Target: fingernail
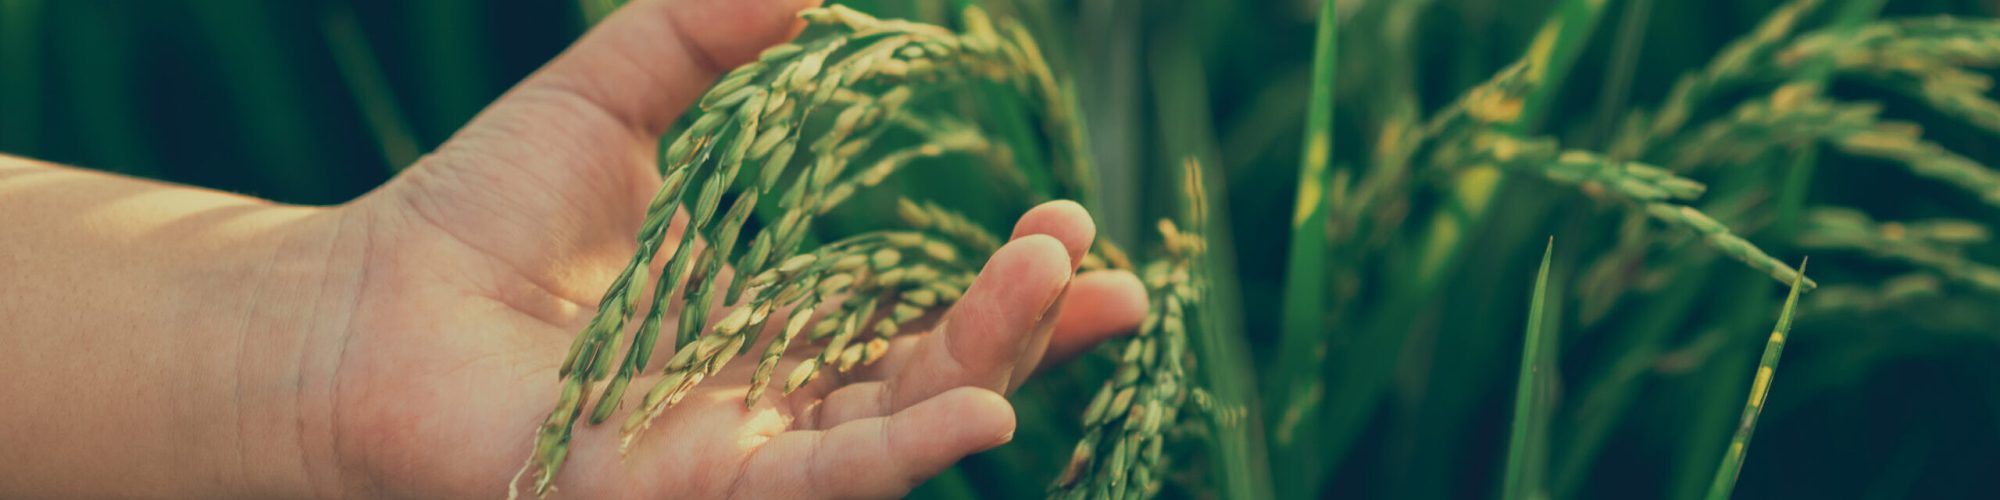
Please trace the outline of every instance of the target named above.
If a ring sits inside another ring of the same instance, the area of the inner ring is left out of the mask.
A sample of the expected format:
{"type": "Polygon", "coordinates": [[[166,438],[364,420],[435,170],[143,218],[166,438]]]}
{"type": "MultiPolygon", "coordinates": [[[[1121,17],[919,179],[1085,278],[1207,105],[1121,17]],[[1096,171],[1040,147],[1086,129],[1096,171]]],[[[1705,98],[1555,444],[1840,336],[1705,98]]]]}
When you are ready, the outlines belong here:
{"type": "Polygon", "coordinates": [[[988,447],[989,449],[1001,446],[1011,442],[1015,435],[1015,431],[1009,431],[1009,432],[1000,437],[995,443],[988,447]]]}

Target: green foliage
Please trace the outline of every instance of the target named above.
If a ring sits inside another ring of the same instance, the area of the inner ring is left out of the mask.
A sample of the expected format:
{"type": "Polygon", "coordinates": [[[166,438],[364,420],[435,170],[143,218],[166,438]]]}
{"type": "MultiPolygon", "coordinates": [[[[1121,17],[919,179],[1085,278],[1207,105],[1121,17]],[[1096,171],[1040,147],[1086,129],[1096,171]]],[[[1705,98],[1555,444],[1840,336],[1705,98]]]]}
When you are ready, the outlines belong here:
{"type": "Polygon", "coordinates": [[[1506,500],[1516,500],[1545,497],[1545,465],[1547,458],[1547,417],[1552,401],[1552,386],[1549,382],[1555,367],[1554,353],[1545,352],[1550,335],[1546,313],[1547,309],[1550,262],[1554,247],[1552,238],[1542,258],[1531,295],[1517,380],[1502,487],[1499,496],[1506,500]]]}
{"type": "MultiPolygon", "coordinates": [[[[729,75],[663,140],[667,186],[653,207],[632,270],[666,258],[674,275],[653,283],[627,272],[571,355],[568,381],[532,464],[553,475],[569,428],[604,419],[619,400],[645,407],[631,433],[724,362],[760,364],[751,398],[878,358],[913,310],[950,304],[1016,213],[1047,198],[1083,198],[1112,242],[1149,258],[1131,263],[1116,245],[1099,248],[1086,267],[1137,269],[1154,294],[1146,327],[1022,388],[1016,443],[970,459],[916,492],[919,498],[1072,496],[1432,498],[1505,498],[1886,497],[1966,496],[2000,489],[2000,313],[2000,247],[1990,238],[2000,214],[2000,109],[1991,80],[2000,63],[2000,25],[1990,4],[1952,0],[1647,1],[1643,0],[1031,1],[861,0],[816,13],[802,38],[729,75]],[[778,349],[811,343],[820,356],[789,374],[744,345],[768,323],[778,349]],[[626,387],[654,348],[677,352],[662,386],[626,387]],[[685,205],[706,247],[664,239],[664,213],[685,205]],[[637,300],[648,291],[737,307],[666,312],[637,300]],[[705,285],[726,264],[747,278],[734,287],[705,285]],[[1794,325],[1800,340],[1776,373],[1777,348],[1794,325]],[[1755,333],[1782,317],[1759,362],[1755,333]],[[1526,270],[1535,243],[1545,243],[1544,266],[1526,270]],[[1782,306],[1770,280],[1797,285],[1782,306]],[[1813,280],[1788,265],[1812,254],[1813,280]]],[[[461,2],[0,1],[0,150],[305,203],[335,202],[364,192],[438,142],[618,2],[551,0],[499,11],[461,2]]]]}

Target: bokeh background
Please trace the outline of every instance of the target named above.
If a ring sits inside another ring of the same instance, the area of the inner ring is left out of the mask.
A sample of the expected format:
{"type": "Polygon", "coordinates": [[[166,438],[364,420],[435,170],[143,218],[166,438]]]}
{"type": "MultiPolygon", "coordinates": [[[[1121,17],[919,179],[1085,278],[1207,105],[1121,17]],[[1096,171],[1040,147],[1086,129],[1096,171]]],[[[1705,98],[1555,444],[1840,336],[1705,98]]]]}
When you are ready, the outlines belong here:
{"type": "MultiPolygon", "coordinates": [[[[305,204],[340,204],[378,185],[448,137],[486,103],[561,50],[609,7],[601,0],[301,0],[0,0],[0,152],[305,204]]],[[[984,3],[1033,27],[1057,67],[1076,82],[1105,191],[1096,206],[1107,236],[1140,248],[1153,218],[1170,212],[1180,158],[1204,159],[1224,213],[1241,310],[1239,337],[1251,350],[1245,370],[1256,373],[1274,358],[1318,0],[1009,0],[984,3]]],[[[2000,498],[2000,296],[1949,288],[1936,297],[1884,309],[1802,316],[1737,491],[1742,498],[2000,498]]],[[[1493,222],[1473,234],[1472,251],[1408,330],[1378,396],[1339,411],[1357,421],[1323,473],[1303,479],[1317,495],[1340,498],[1488,498],[1497,486],[1528,289],[1544,237],[1557,236],[1558,278],[1574,280],[1618,230],[1619,210],[1558,187],[1530,182],[1509,184],[1493,222]]],[[[1686,498],[1700,493],[1734,424],[1781,287],[1727,261],[1694,270],[1697,295],[1672,308],[1651,307],[1660,297],[1641,286],[1597,319],[1567,313],[1553,442],[1558,498],[1686,498]],[[1615,375],[1629,378],[1614,416],[1578,413],[1572,389],[1615,375]],[[1647,327],[1667,330],[1631,374],[1620,338],[1647,327]],[[1592,424],[1609,429],[1594,451],[1571,455],[1574,432],[1592,424]]],[[[1379,50],[1381,0],[1343,0],[1336,160],[1349,169],[1372,139],[1373,93],[1383,85],[1409,85],[1425,110],[1438,108],[1517,57],[1554,8],[1554,0],[1439,0],[1425,3],[1402,51],[1379,50]]],[[[1614,0],[1541,128],[1575,146],[1602,145],[1626,111],[1656,103],[1674,80],[1760,20],[1777,2],[1758,0],[1614,0]]],[[[927,498],[1019,498],[1039,496],[1069,455],[1080,407],[1106,369],[1088,362],[1039,382],[1021,396],[1022,433],[1015,444],[974,458],[917,492],[927,498]]],[[[1827,154],[1812,187],[1812,202],[1862,208],[1881,220],[1951,216],[1994,226],[2000,211],[1902,172],[1827,154]]],[[[1835,84],[1837,96],[1886,102],[1890,115],[1926,124],[1926,136],[1988,164],[2000,163],[2000,142],[1872,87],[1835,84]]],[[[1813,256],[1821,283],[1871,286],[1901,270],[1860,256],[1813,256]]],[[[958,2],[939,0],[844,1],[878,15],[951,23],[958,2]]],[[[1896,0],[1882,14],[1992,16],[2000,7],[1985,1],[1896,0]]],[[[934,199],[983,199],[979,185],[918,172],[892,185],[934,199]]],[[[1170,482],[1169,497],[1209,498],[1207,451],[1192,445],[1178,453],[1187,470],[1170,482]]],[[[1269,412],[1256,394],[1220,394],[1249,408],[1254,436],[1269,412]]],[[[1791,262],[1805,252],[1753,232],[1751,239],[1791,262]]],[[[1017,208],[1002,205],[968,210],[996,228],[1017,208]]],[[[2000,261],[1993,244],[1968,249],[1973,260],[2000,261]]],[[[830,233],[869,222],[849,220],[825,226],[830,233]]],[[[1708,251],[1681,244],[1654,253],[1708,251]]]]}

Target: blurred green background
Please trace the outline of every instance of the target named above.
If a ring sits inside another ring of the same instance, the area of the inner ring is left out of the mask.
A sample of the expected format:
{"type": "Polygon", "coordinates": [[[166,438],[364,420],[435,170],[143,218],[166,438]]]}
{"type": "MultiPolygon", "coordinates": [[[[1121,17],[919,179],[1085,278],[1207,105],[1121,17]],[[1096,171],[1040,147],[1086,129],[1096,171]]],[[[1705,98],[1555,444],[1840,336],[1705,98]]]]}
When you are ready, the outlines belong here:
{"type": "MultiPolygon", "coordinates": [[[[605,8],[596,1],[336,0],[0,0],[0,152],[308,204],[336,204],[369,190],[445,139],[490,100],[565,47],[605,8]]],[[[1034,28],[1057,67],[1077,84],[1102,179],[1098,208],[1107,236],[1138,248],[1151,218],[1170,212],[1180,158],[1203,158],[1224,211],[1241,295],[1241,329],[1258,371],[1274,358],[1318,0],[1008,0],[983,3],[1034,28]]],[[[1802,316],[1737,491],[1741,498],[2000,498],[2000,298],[1951,288],[1942,296],[1887,309],[1802,316]]],[[[1496,216],[1472,234],[1471,251],[1405,333],[1380,396],[1339,411],[1359,419],[1352,441],[1323,452],[1335,461],[1305,490],[1336,498],[1487,498],[1495,488],[1507,431],[1521,320],[1542,240],[1557,235],[1557,279],[1573,280],[1617,234],[1619,211],[1544,182],[1509,183],[1496,216]]],[[[1683,498],[1701,491],[1740,408],[1752,367],[1782,289],[1727,261],[1687,271],[1699,277],[1675,307],[1643,286],[1596,320],[1565,317],[1552,468],[1559,498],[1683,498]],[[1612,416],[1578,412],[1571,388],[1609,377],[1631,331],[1667,329],[1621,394],[1630,403],[1612,416]],[[1597,451],[1566,455],[1579,427],[1608,428],[1597,451]]],[[[1387,33],[1372,13],[1385,1],[1343,1],[1336,144],[1339,169],[1361,163],[1383,109],[1370,97],[1386,84],[1408,86],[1426,111],[1436,109],[1517,57],[1554,7],[1554,0],[1443,0],[1427,3],[1407,34],[1387,33]],[[1392,51],[1378,40],[1409,40],[1392,51]]],[[[1602,147],[1625,111],[1657,102],[1678,75],[1705,63],[1723,44],[1748,30],[1778,2],[1751,0],[1629,0],[1612,2],[1541,128],[1573,147],[1602,147]]],[[[1078,411],[1104,367],[1086,363],[1032,386],[1022,397],[1023,430],[1016,444],[976,457],[917,493],[932,498],[1037,497],[1068,456],[1078,411]]],[[[1840,167],[1857,162],[1827,154],[1812,185],[1812,203],[1858,207],[1883,220],[1948,215],[1994,225],[1995,209],[1893,169],[1840,167]]],[[[1925,136],[1990,165],[2000,162],[1999,142],[1872,87],[1834,85],[1836,96],[1887,102],[1889,115],[1926,124],[1925,136]]],[[[1824,284],[1875,285],[1898,269],[1855,255],[1813,255],[1812,272],[1824,284]]],[[[847,1],[879,15],[949,23],[956,2],[941,0],[847,1]]],[[[1993,15],[2000,6],[1986,1],[1902,0],[1888,3],[1883,15],[1993,15]]],[[[1189,448],[1168,496],[1208,498],[1203,450],[1189,448]]],[[[1750,239],[1790,262],[1805,254],[1783,240],[1753,233],[1750,239]]],[[[950,186],[905,182],[931,199],[951,199],[950,186]]],[[[1682,245],[1654,250],[1652,262],[1705,248],[1682,245]]],[[[1258,394],[1223,394],[1257,414],[1258,394]]],[[[1991,243],[1970,250],[1974,260],[2000,261],[1991,243]]],[[[1420,204],[1438,195],[1420,188],[1409,196],[1420,204]]],[[[996,226],[1006,213],[975,213],[996,226]]]]}

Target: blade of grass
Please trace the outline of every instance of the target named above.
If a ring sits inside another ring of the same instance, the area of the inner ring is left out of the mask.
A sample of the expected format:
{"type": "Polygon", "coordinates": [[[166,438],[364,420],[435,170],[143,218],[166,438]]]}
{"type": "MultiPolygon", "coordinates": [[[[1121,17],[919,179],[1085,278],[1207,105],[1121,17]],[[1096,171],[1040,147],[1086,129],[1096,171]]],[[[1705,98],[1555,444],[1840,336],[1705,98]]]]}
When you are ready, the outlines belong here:
{"type": "Polygon", "coordinates": [[[1329,275],[1323,265],[1329,244],[1326,223],[1329,211],[1325,198],[1333,188],[1334,176],[1330,164],[1333,153],[1333,122],[1336,86],[1338,25],[1336,0],[1322,1],[1315,42],[1306,123],[1306,138],[1300,169],[1282,303],[1277,368],[1267,391],[1273,401],[1266,414],[1273,433],[1273,469],[1276,492],[1281,498],[1302,498],[1314,495],[1324,468],[1316,433],[1325,385],[1314,366],[1324,360],[1325,343],[1332,328],[1326,313],[1329,275]]]}
{"type": "Polygon", "coordinates": [[[1740,473],[1745,454],[1765,402],[1793,320],[1793,315],[1801,287],[1799,281],[1803,276],[1806,263],[1802,261],[1799,275],[1794,279],[1776,325],[1767,341],[1741,418],[1726,452],[1719,464],[1705,498],[1709,500],[1724,500],[1731,496],[1740,473]]]}
{"type": "Polygon", "coordinates": [[[8,111],[0,114],[0,151],[24,155],[34,154],[39,142],[40,104],[44,99],[41,89],[42,85],[41,44],[43,20],[43,4],[41,0],[0,0],[0,68],[6,68],[5,72],[0,74],[0,108],[8,111]]]}
{"type": "Polygon", "coordinates": [[[1652,0],[1632,0],[1621,7],[1625,10],[1616,29],[1617,35],[1611,58],[1608,62],[1597,106],[1597,115],[1592,119],[1593,127],[1584,134],[1588,136],[1583,143],[1601,146],[1610,140],[1621,118],[1625,116],[1633,84],[1633,79],[1640,59],[1651,12],[1652,0]]]}
{"type": "Polygon", "coordinates": [[[1546,433],[1534,428],[1537,423],[1546,424],[1550,406],[1545,369],[1553,365],[1553,359],[1543,359],[1543,336],[1548,327],[1544,313],[1546,309],[1548,279],[1553,242],[1551,237],[1542,259],[1531,298],[1514,401],[1514,409],[1501,493],[1503,500],[1521,500],[1545,496],[1545,480],[1539,475],[1530,476],[1531,463],[1538,460],[1530,455],[1546,458],[1548,447],[1546,441],[1533,439],[1546,433]]]}
{"type": "Polygon", "coordinates": [[[399,171],[415,162],[420,153],[414,137],[395,98],[391,86],[377,61],[364,33],[360,30],[351,6],[339,5],[322,21],[322,30],[338,67],[383,155],[386,167],[391,173],[399,171]]]}
{"type": "MultiPolygon", "coordinates": [[[[1479,493],[1489,497],[1498,489],[1510,408],[1504,405],[1508,387],[1504,385],[1519,359],[1520,323],[1528,308],[1525,302],[1498,301],[1484,293],[1441,293],[1433,310],[1450,313],[1425,315],[1433,319],[1413,330],[1397,363],[1387,424],[1388,462],[1396,474],[1382,498],[1453,498],[1479,493]],[[1477,478],[1461,486],[1434,480],[1446,476],[1477,478]],[[1466,446],[1467,440],[1484,440],[1491,435],[1491,446],[1466,446]]],[[[1509,269],[1540,257],[1532,250],[1539,234],[1591,234],[1592,225],[1574,220],[1557,225],[1550,223],[1563,205],[1558,186],[1516,183],[1502,195],[1517,201],[1495,207],[1494,223],[1481,231],[1473,245],[1491,250],[1467,254],[1464,273],[1453,277],[1455,283],[1532,283],[1535,269],[1509,269]]],[[[1588,242],[1581,238],[1568,238],[1552,257],[1547,297],[1565,298],[1564,285],[1576,258],[1588,242]]],[[[1543,359],[1556,359],[1558,329],[1544,330],[1540,354],[1543,359]]],[[[1547,318],[1564,318],[1561,300],[1552,300],[1543,314],[1547,318]]],[[[1542,380],[1550,384],[1559,379],[1555,365],[1540,367],[1542,380]]],[[[1537,461],[1528,466],[1530,477],[1542,477],[1537,461]]],[[[1531,443],[1545,439],[1531,436],[1531,443]]],[[[1533,429],[1548,428],[1538,423],[1533,429]]]]}

